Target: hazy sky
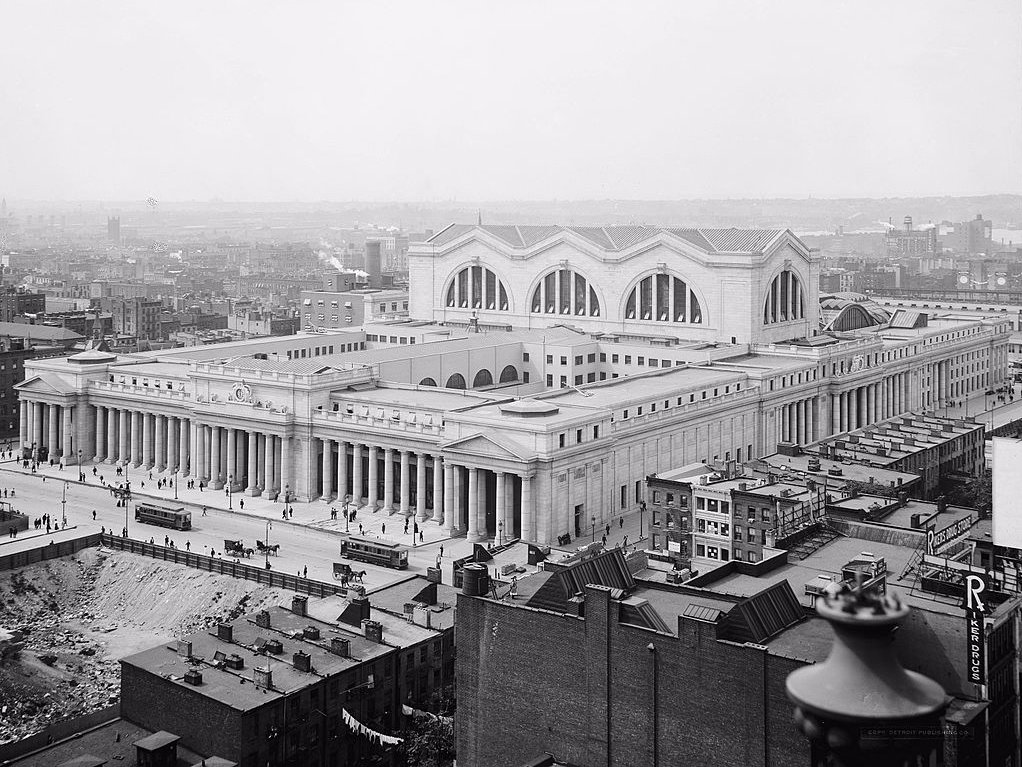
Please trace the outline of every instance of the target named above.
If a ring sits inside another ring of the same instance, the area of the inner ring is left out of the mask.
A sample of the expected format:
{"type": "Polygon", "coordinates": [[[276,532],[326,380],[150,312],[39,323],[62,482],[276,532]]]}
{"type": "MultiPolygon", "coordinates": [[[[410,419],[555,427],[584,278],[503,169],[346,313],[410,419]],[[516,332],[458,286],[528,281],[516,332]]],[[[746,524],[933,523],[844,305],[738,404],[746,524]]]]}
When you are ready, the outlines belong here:
{"type": "Polygon", "coordinates": [[[669,199],[700,197],[962,195],[1022,191],[1022,4],[1017,0],[805,0],[680,0],[444,2],[440,0],[338,2],[148,2],[5,0],[0,21],[0,193],[12,199],[308,200],[669,199]]]}

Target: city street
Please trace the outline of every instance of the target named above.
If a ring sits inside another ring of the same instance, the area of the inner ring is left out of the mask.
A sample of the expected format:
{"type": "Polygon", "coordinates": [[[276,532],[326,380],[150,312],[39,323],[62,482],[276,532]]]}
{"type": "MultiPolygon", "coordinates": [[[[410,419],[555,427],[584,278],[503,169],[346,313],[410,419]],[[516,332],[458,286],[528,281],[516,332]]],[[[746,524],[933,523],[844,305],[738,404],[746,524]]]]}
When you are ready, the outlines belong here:
{"type": "MultiPolygon", "coordinates": [[[[16,497],[4,499],[33,520],[47,513],[58,526],[62,519],[62,497],[66,481],[66,511],[69,529],[51,533],[44,541],[65,539],[105,529],[118,535],[126,525],[131,538],[162,543],[167,536],[181,549],[189,543],[193,552],[223,554],[224,539],[242,539],[246,548],[256,548],[256,540],[280,545],[278,556],[269,555],[268,560],[275,571],[297,574],[308,568],[308,578],[331,582],[333,562],[348,562],[355,570],[366,570],[364,584],[369,591],[406,578],[411,574],[425,575],[427,567],[433,566],[443,545],[443,581],[450,584],[452,560],[472,554],[472,544],[463,537],[447,538],[438,524],[427,520],[421,527],[424,542],[412,548],[411,533],[403,534],[404,516],[360,511],[348,526],[350,533],[358,535],[360,523],[366,536],[396,541],[409,546],[409,568],[403,571],[341,559],[338,551],[346,530],[343,515],[334,521],[330,514],[332,504],[319,502],[291,504],[295,513],[285,522],[282,517],[283,503],[222,492],[179,489],[177,501],[173,488],[156,489],[159,475],[136,469],[127,470],[135,494],[127,510],[118,507],[108,487],[112,477],[116,483],[113,465],[100,464],[94,477],[91,464],[84,463],[85,483],[77,482],[77,467],[39,467],[35,475],[24,469],[18,461],[0,463],[0,492],[13,489],[16,497]],[[192,512],[192,530],[185,533],[134,521],[134,501],[149,499],[168,506],[182,506],[192,512]],[[107,488],[100,484],[100,475],[107,481],[107,488]]],[[[639,541],[639,516],[636,512],[612,524],[607,545],[639,541]]],[[[40,545],[47,533],[30,528],[15,539],[0,538],[0,555],[40,545]]],[[[256,551],[246,563],[264,565],[268,559],[256,551]]],[[[591,536],[584,536],[567,547],[567,551],[589,542],[591,536]]],[[[597,539],[605,532],[597,529],[597,539]]]]}
{"type": "MultiPolygon", "coordinates": [[[[41,535],[46,540],[67,538],[104,529],[119,534],[126,525],[131,538],[163,542],[167,536],[177,547],[208,554],[211,550],[222,556],[224,539],[242,539],[246,548],[256,548],[256,539],[280,545],[279,555],[267,557],[273,570],[303,575],[307,566],[309,578],[332,581],[332,563],[340,561],[339,550],[345,522],[331,519],[328,504],[294,504],[294,517],[285,522],[280,516],[283,505],[246,497],[246,511],[229,510],[225,493],[182,491],[175,502],[173,489],[158,491],[145,472],[146,491],[137,492],[126,510],[118,507],[109,489],[102,486],[86,464],[86,483],[78,483],[76,467],[46,467],[34,475],[25,472],[17,462],[5,462],[0,470],[0,489],[15,490],[15,497],[5,499],[32,520],[47,513],[58,527],[62,519],[62,498],[66,481],[66,515],[72,529],[41,535]],[[134,501],[153,500],[169,506],[180,505],[192,511],[192,530],[183,532],[134,521],[134,501]],[[207,508],[206,517],[201,513],[204,504],[207,508]]],[[[366,571],[364,585],[370,590],[405,578],[412,573],[425,574],[426,567],[434,565],[442,541],[445,561],[470,553],[471,545],[463,538],[441,540],[439,525],[427,522],[423,527],[424,538],[432,542],[410,550],[408,570],[402,571],[351,561],[352,568],[366,571]]],[[[357,535],[359,522],[363,522],[368,536],[383,538],[382,526],[399,535],[386,537],[411,545],[411,535],[400,535],[404,521],[401,516],[360,515],[350,528],[357,535]]],[[[0,552],[5,553],[40,544],[39,532],[32,526],[15,539],[0,538],[0,552]]],[[[268,560],[257,552],[245,562],[262,565],[268,560]]],[[[132,472],[132,487],[142,481],[132,472]]],[[[112,473],[112,467],[103,465],[101,471],[112,473]]],[[[231,498],[231,506],[237,503],[241,496],[231,498]]]]}

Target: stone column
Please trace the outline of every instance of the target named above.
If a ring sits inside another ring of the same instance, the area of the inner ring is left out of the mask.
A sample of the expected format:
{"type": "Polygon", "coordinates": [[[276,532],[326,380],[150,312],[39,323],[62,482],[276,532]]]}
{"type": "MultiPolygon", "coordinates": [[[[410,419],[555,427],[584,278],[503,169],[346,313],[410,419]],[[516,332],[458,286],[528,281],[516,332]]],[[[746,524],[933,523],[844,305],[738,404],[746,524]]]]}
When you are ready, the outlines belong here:
{"type": "Polygon", "coordinates": [[[259,495],[258,480],[258,434],[254,431],[248,431],[247,457],[248,461],[247,470],[247,479],[248,485],[244,492],[251,497],[259,495]]]}
{"type": "Polygon", "coordinates": [[[128,415],[126,410],[119,410],[111,408],[108,412],[107,419],[107,441],[109,446],[108,463],[112,464],[119,461],[127,462],[128,452],[128,415]]]}
{"type": "Polygon", "coordinates": [[[433,508],[432,521],[442,524],[444,520],[444,506],[445,494],[444,479],[445,473],[443,463],[442,456],[438,455],[433,455],[433,508]]]}
{"type": "Polygon", "coordinates": [[[321,497],[322,501],[329,503],[332,499],[333,491],[332,484],[333,460],[331,448],[331,441],[327,439],[321,439],[322,447],[321,471],[322,475],[322,492],[321,497]]]}
{"type": "Polygon", "coordinates": [[[393,502],[394,480],[393,449],[389,448],[385,448],[384,453],[384,495],[382,512],[390,514],[394,513],[393,502]]]}
{"type": "Polygon", "coordinates": [[[477,513],[477,530],[480,540],[488,540],[491,536],[488,527],[486,509],[488,478],[490,472],[485,469],[480,469],[478,480],[478,493],[476,515],[477,513]]]}
{"type": "Polygon", "coordinates": [[[131,411],[130,437],[131,447],[131,465],[133,469],[141,466],[141,456],[142,424],[141,426],[142,414],[138,411],[131,411]]]}
{"type": "Polygon", "coordinates": [[[339,502],[344,502],[348,494],[349,479],[348,475],[347,456],[347,442],[343,440],[338,440],[337,468],[337,494],[339,502]]]}
{"type": "Polygon", "coordinates": [[[400,504],[399,510],[401,514],[406,516],[410,515],[410,456],[409,451],[403,450],[400,453],[400,492],[399,496],[400,504]]]}
{"type": "Polygon", "coordinates": [[[155,431],[154,462],[156,471],[161,472],[167,468],[167,417],[163,415],[155,415],[155,431]]]}
{"type": "Polygon", "coordinates": [[[528,475],[521,475],[521,515],[522,537],[524,541],[537,542],[535,511],[533,506],[532,493],[532,477],[528,475]]]}
{"type": "Polygon", "coordinates": [[[422,522],[428,517],[426,498],[427,480],[426,453],[417,452],[416,475],[416,519],[422,522]]]}
{"type": "Polygon", "coordinates": [[[166,470],[171,473],[176,472],[178,468],[179,448],[179,436],[180,432],[179,421],[178,417],[167,417],[166,422],[166,454],[165,458],[166,470]]]}
{"type": "Polygon", "coordinates": [[[266,487],[265,459],[266,441],[266,436],[261,433],[256,433],[256,461],[257,465],[254,483],[256,487],[256,491],[255,495],[259,496],[266,487]]]}
{"type": "Polygon", "coordinates": [[[142,465],[147,468],[151,468],[153,464],[153,429],[152,424],[154,416],[148,413],[141,413],[142,427],[142,465]]]}
{"type": "Polygon", "coordinates": [[[231,483],[231,492],[235,491],[233,485],[238,480],[237,473],[237,430],[232,427],[226,428],[227,440],[227,459],[226,470],[223,472],[227,481],[231,483]]]}
{"type": "Polygon", "coordinates": [[[178,464],[181,468],[181,476],[196,479],[202,478],[202,467],[206,464],[202,459],[202,448],[203,444],[201,428],[195,420],[181,418],[181,433],[178,437],[178,464]],[[191,432],[189,445],[189,440],[188,427],[191,432]]]}
{"type": "Polygon", "coordinates": [[[72,437],[73,433],[73,406],[62,406],[62,454],[65,466],[69,465],[73,463],[74,449],[72,437]]]}
{"type": "Polygon", "coordinates": [[[364,485],[364,470],[362,458],[363,447],[361,443],[352,442],[352,468],[351,499],[357,508],[361,508],[363,496],[362,493],[364,485]]]}
{"type": "Polygon", "coordinates": [[[19,403],[19,414],[20,442],[22,447],[26,446],[29,442],[29,434],[28,415],[30,404],[27,400],[22,399],[19,403]]]}
{"type": "Polygon", "coordinates": [[[505,513],[506,509],[505,482],[505,476],[503,471],[496,471],[496,495],[495,502],[496,522],[498,526],[497,534],[498,546],[504,542],[503,534],[506,529],[505,513]]]}
{"type": "Polygon", "coordinates": [[[377,507],[378,497],[378,448],[374,445],[368,446],[368,472],[367,505],[371,513],[375,513],[377,507]]]}
{"type": "Polygon", "coordinates": [[[508,473],[505,477],[504,542],[515,537],[515,528],[514,521],[515,517],[514,498],[514,474],[508,473]]]}
{"type": "Polygon", "coordinates": [[[35,402],[33,405],[33,434],[32,441],[37,449],[43,446],[43,438],[44,404],[41,402],[35,402]]]}
{"type": "Polygon", "coordinates": [[[47,447],[49,451],[49,457],[52,458],[56,457],[59,449],[59,434],[58,405],[54,404],[49,404],[48,409],[48,438],[47,447]]]}
{"type": "MultiPolygon", "coordinates": [[[[455,478],[454,465],[447,461],[441,463],[444,476],[443,481],[443,507],[441,510],[441,526],[444,532],[448,534],[451,532],[452,528],[454,513],[454,505],[453,500],[454,494],[455,478]]],[[[434,498],[436,499],[437,493],[435,486],[434,491],[434,498]]],[[[434,519],[436,519],[436,513],[434,510],[434,519]]],[[[434,466],[437,465],[435,461],[434,466]]]]}
{"type": "Polygon", "coordinates": [[[101,461],[105,456],[104,444],[106,435],[105,418],[105,414],[104,409],[100,406],[94,406],[95,415],[94,434],[95,432],[93,461],[97,463],[101,461]]]}
{"type": "Polygon", "coordinates": [[[468,472],[469,476],[468,483],[468,494],[467,537],[469,541],[475,542],[481,540],[478,528],[478,520],[477,516],[478,508],[478,490],[479,486],[478,477],[478,469],[475,467],[469,467],[468,472]]]}
{"type": "Polygon", "coordinates": [[[292,451],[291,438],[286,435],[280,438],[281,442],[280,473],[280,487],[282,495],[286,502],[288,496],[284,493],[294,494],[295,490],[293,486],[292,451]]]}
{"type": "Polygon", "coordinates": [[[275,456],[276,450],[275,445],[276,439],[274,435],[266,434],[264,440],[264,466],[263,470],[264,476],[263,493],[263,497],[268,499],[273,497],[275,490],[275,456]]]}
{"type": "Polygon", "coordinates": [[[222,489],[224,485],[222,478],[221,463],[221,427],[212,425],[210,439],[210,485],[211,489],[216,490],[222,489]]]}

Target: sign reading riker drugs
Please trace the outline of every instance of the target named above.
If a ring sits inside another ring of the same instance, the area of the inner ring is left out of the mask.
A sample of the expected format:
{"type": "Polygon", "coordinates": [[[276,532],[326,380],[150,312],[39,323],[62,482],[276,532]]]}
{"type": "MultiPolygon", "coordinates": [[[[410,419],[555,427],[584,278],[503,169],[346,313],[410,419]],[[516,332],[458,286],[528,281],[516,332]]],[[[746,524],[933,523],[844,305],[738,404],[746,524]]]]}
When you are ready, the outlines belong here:
{"type": "Polygon", "coordinates": [[[971,528],[974,521],[971,516],[966,516],[939,530],[928,528],[926,534],[926,554],[934,556],[939,554],[962,537],[966,535],[971,528]]]}
{"type": "Polygon", "coordinates": [[[984,617],[987,610],[986,594],[988,587],[986,575],[971,573],[964,576],[965,594],[964,607],[966,611],[967,634],[966,638],[967,654],[967,677],[969,682],[980,685],[985,684],[985,630],[984,617]]]}

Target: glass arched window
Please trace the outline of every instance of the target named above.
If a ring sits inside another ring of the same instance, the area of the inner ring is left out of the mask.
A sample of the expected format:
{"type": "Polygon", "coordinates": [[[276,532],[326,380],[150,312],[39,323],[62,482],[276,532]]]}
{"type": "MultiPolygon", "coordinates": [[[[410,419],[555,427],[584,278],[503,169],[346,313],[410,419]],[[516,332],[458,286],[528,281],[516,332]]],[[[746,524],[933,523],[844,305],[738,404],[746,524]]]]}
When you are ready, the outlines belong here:
{"type": "Polygon", "coordinates": [[[696,294],[685,281],[670,274],[659,273],[642,278],[629,294],[625,306],[625,319],[630,320],[700,324],[704,321],[702,307],[696,294]]]}
{"type": "Polygon", "coordinates": [[[559,269],[544,276],[531,297],[531,309],[532,313],[598,317],[601,313],[601,308],[595,291],[584,277],[570,269],[559,269]]]}
{"type": "Polygon", "coordinates": [[[504,284],[491,270],[481,266],[469,266],[459,271],[450,282],[445,295],[445,307],[450,308],[503,311],[509,311],[508,293],[504,284]]]}
{"type": "Polygon", "coordinates": [[[772,280],[765,299],[764,308],[764,325],[795,320],[802,320],[805,316],[805,295],[803,287],[796,274],[791,269],[785,269],[772,280]]]}

